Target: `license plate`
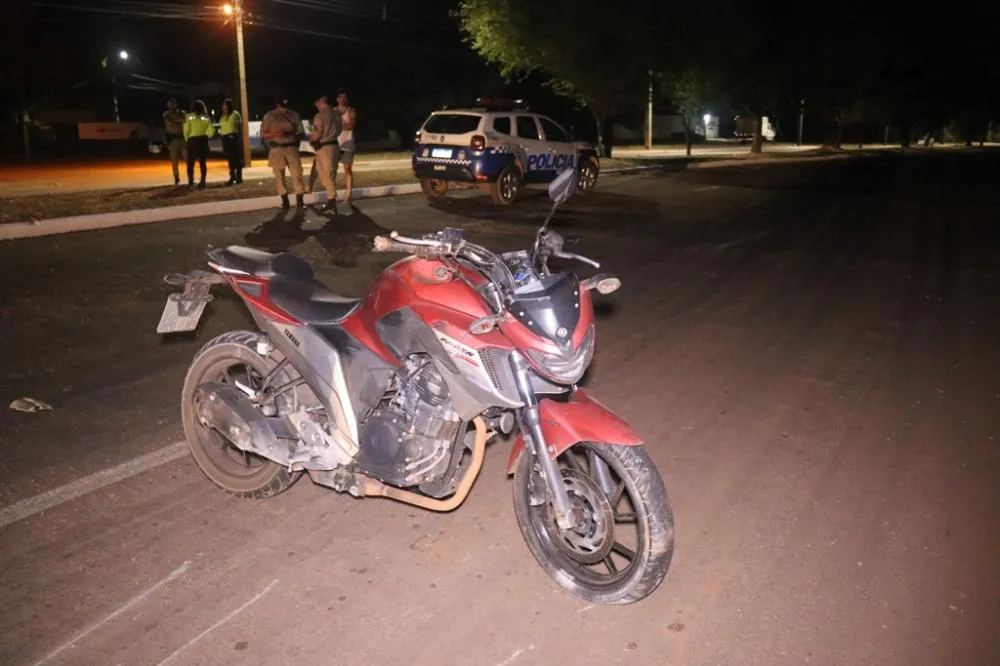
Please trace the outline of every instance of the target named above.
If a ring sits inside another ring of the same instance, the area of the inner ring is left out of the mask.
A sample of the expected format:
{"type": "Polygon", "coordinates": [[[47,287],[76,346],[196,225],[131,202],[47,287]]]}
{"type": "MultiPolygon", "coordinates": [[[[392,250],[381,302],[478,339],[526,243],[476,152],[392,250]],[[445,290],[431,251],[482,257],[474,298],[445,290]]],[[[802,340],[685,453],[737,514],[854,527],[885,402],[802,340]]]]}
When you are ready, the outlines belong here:
{"type": "Polygon", "coordinates": [[[447,168],[443,165],[435,165],[434,168],[435,171],[445,171],[446,169],[447,168]]]}
{"type": "Polygon", "coordinates": [[[432,157],[437,158],[451,158],[453,150],[449,149],[435,148],[432,151],[432,157]]]}
{"type": "Polygon", "coordinates": [[[207,304],[207,300],[193,300],[184,299],[182,294],[175,293],[169,296],[161,316],[156,332],[161,334],[192,331],[196,329],[207,304]]]}

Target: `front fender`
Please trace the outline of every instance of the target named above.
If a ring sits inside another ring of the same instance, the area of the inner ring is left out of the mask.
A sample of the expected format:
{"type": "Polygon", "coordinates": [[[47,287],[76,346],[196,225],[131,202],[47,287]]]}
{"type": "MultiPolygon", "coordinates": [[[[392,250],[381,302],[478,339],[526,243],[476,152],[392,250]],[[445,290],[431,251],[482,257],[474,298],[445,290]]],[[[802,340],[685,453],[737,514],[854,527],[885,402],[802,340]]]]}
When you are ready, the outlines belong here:
{"type": "MultiPolygon", "coordinates": [[[[576,391],[568,402],[558,402],[547,397],[539,401],[541,426],[547,445],[549,455],[554,459],[567,449],[580,442],[593,442],[625,446],[637,446],[643,442],[629,424],[594,399],[585,391],[581,389],[576,391]]],[[[523,435],[518,435],[511,450],[508,462],[508,474],[513,473],[516,463],[524,448],[523,435]]]]}

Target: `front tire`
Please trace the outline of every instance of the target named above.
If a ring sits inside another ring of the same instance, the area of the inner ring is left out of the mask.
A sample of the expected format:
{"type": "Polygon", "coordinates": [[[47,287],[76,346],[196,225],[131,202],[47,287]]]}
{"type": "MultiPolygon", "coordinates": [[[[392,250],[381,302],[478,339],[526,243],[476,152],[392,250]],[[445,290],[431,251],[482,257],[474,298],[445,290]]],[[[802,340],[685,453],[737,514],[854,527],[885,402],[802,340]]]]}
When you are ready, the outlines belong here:
{"type": "Polygon", "coordinates": [[[577,188],[580,193],[587,193],[593,191],[596,187],[599,175],[599,167],[594,159],[588,157],[580,167],[577,188]]]}
{"type": "Polygon", "coordinates": [[[500,172],[495,182],[489,183],[489,191],[494,204],[506,206],[510,205],[516,200],[520,190],[521,182],[521,174],[519,170],[513,166],[508,166],[500,172]]]}
{"type": "Polygon", "coordinates": [[[674,547],[674,521],[663,480],[645,451],[638,447],[580,443],[561,454],[557,462],[573,503],[581,510],[584,518],[576,528],[564,531],[556,525],[551,503],[534,456],[524,451],[515,470],[513,486],[515,515],[526,543],[541,567],[562,587],[590,602],[602,604],[629,604],[647,597],[660,585],[667,573],[674,547]],[[607,467],[612,488],[610,493],[601,490],[597,468],[602,463],[607,467]]]}
{"type": "MultiPolygon", "coordinates": [[[[194,394],[200,385],[207,382],[224,382],[239,381],[245,385],[261,381],[282,360],[279,352],[273,351],[266,357],[257,353],[257,343],[266,339],[263,335],[247,331],[238,331],[224,334],[208,342],[196,356],[187,374],[182,393],[182,423],[191,454],[201,471],[219,488],[236,496],[257,499],[272,497],[291,487],[302,473],[291,473],[284,467],[254,454],[241,451],[231,444],[218,432],[201,424],[197,416],[194,394]]],[[[291,380],[287,370],[282,369],[271,384],[276,387],[291,380]]],[[[294,391],[279,397],[284,401],[295,400],[294,391]]]]}

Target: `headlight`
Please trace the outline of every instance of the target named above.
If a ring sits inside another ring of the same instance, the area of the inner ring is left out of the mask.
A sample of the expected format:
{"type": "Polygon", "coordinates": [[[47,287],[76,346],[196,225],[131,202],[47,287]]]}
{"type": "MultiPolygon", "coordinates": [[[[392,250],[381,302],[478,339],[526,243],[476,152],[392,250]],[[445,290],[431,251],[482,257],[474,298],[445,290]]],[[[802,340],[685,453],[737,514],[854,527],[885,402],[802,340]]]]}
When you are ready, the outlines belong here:
{"type": "Polygon", "coordinates": [[[579,347],[575,350],[567,350],[560,354],[550,354],[534,349],[526,350],[529,360],[535,369],[547,379],[562,384],[575,384],[581,379],[592,359],[594,350],[594,327],[590,326],[579,347]]]}

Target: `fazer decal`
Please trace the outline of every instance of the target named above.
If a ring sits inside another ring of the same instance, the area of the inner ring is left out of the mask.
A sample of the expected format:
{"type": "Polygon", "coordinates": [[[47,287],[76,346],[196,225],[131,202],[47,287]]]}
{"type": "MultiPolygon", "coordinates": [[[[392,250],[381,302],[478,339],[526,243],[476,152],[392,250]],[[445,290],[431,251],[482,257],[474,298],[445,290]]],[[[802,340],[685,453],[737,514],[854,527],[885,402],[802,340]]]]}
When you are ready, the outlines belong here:
{"type": "Polygon", "coordinates": [[[448,354],[460,368],[465,368],[472,376],[476,382],[485,387],[491,387],[492,383],[477,351],[435,328],[434,333],[448,354]]]}

